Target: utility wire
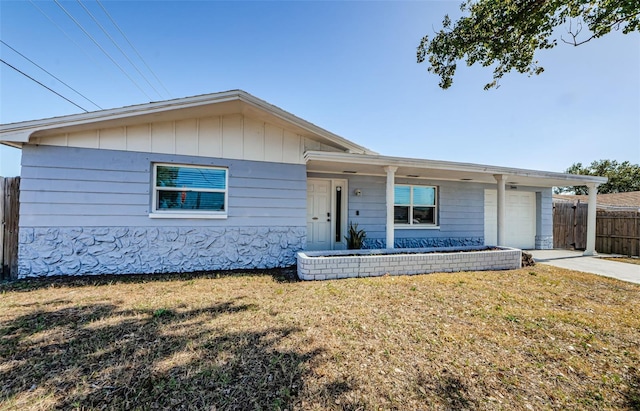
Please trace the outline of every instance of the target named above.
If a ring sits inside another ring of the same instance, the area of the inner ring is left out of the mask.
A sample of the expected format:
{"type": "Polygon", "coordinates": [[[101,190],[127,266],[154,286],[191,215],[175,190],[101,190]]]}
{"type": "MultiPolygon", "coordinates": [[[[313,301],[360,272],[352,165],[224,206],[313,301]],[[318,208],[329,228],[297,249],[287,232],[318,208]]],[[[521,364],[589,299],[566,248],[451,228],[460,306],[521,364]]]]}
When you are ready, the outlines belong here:
{"type": "MultiPolygon", "coordinates": [[[[65,37],[77,46],[82,52],[96,67],[100,69],[102,68],[96,61],[96,60],[87,53],[84,48],[79,45],[66,31],[51,18],[48,14],[35,4],[33,0],[28,1],[37,9],[55,26],[65,35],[65,37]]],[[[110,72],[106,73],[112,78],[113,77],[110,72]]]]}
{"type": "Polygon", "coordinates": [[[85,112],[89,111],[85,109],[79,105],[70,100],[54,90],[48,87],[42,83],[25,73],[0,58],[0,61],[19,73],[33,81],[62,98],[68,102],[79,108],[85,112]]]}
{"type": "Polygon", "coordinates": [[[113,58],[84,28],[59,2],[58,0],[53,0],[67,15],[94,43],[122,72],[149,100],[153,100],[151,98],[120,65],[113,58]]]}
{"type": "Polygon", "coordinates": [[[104,109],[91,100],[57,77],[39,65],[15,49],[5,42],[0,39],[0,42],[13,51],[31,63],[45,72],[58,81],[63,84],[70,89],[83,98],[91,103],[99,109],[104,109]]]}
{"type": "Polygon", "coordinates": [[[151,84],[147,78],[138,68],[135,64],[122,49],[116,42],[113,38],[100,23],[88,9],[80,0],[77,0],[78,3],[92,19],[96,24],[111,41],[114,45],[122,54],[133,67],[137,72],[156,93],[161,99],[162,96],[155,87],[151,84]]]}
{"type": "Polygon", "coordinates": [[[129,40],[125,34],[120,28],[100,1],[101,0],[96,0],[97,4],[100,6],[111,22],[116,28],[129,45],[134,51],[138,57],[153,76],[161,86],[170,98],[172,98],[171,93],[167,89],[162,82],[155,73],[146,62],[139,52],[129,40]]]}

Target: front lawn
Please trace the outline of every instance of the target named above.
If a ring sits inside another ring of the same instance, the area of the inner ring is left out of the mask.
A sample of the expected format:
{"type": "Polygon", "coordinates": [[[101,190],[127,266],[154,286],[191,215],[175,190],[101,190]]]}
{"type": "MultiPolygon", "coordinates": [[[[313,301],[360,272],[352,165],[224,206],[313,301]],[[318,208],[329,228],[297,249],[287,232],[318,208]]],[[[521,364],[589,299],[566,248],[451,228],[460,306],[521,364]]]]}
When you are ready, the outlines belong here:
{"type": "Polygon", "coordinates": [[[625,263],[631,264],[640,265],[640,258],[636,257],[602,257],[607,260],[625,263]]]}
{"type": "Polygon", "coordinates": [[[137,277],[18,283],[0,287],[0,409],[40,410],[51,409],[298,409],[302,410],[453,409],[640,409],[640,286],[597,276],[540,265],[519,270],[355,279],[320,282],[286,282],[267,274],[194,277],[137,277]]]}

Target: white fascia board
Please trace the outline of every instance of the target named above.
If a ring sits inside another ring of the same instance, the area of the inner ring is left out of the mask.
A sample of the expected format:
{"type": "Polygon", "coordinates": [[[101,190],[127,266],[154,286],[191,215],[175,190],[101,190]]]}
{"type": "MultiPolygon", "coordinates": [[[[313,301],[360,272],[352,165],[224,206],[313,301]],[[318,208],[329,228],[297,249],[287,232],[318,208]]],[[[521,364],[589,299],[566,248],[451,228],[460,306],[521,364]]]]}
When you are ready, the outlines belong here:
{"type": "Polygon", "coordinates": [[[89,124],[94,122],[114,120],[146,114],[152,114],[180,108],[185,108],[218,102],[237,100],[239,91],[229,91],[220,93],[156,102],[97,111],[23,122],[4,124],[0,125],[0,141],[28,143],[29,137],[35,132],[65,127],[89,124]]]}
{"type": "Polygon", "coordinates": [[[52,118],[0,125],[0,142],[8,145],[12,143],[19,145],[29,142],[29,138],[36,132],[55,129],[62,127],[70,127],[84,125],[96,122],[102,122],[170,111],[174,110],[232,101],[240,101],[253,106],[274,116],[330,141],[350,152],[375,154],[375,152],[332,133],[294,115],[252,95],[241,90],[229,91],[137,105],[57,117],[52,118]]]}
{"type": "Polygon", "coordinates": [[[293,124],[312,133],[320,136],[331,141],[347,150],[351,153],[368,154],[377,154],[377,153],[363,146],[361,146],[353,142],[328,131],[267,102],[247,93],[243,93],[240,99],[270,113],[275,116],[283,120],[293,124]]]}
{"type": "Polygon", "coordinates": [[[368,165],[407,167],[465,172],[483,174],[518,176],[545,180],[566,181],[567,185],[603,184],[608,181],[608,177],[581,175],[524,169],[467,163],[420,159],[361,154],[341,153],[313,151],[307,151],[304,155],[305,162],[314,161],[321,161],[368,165]]]}

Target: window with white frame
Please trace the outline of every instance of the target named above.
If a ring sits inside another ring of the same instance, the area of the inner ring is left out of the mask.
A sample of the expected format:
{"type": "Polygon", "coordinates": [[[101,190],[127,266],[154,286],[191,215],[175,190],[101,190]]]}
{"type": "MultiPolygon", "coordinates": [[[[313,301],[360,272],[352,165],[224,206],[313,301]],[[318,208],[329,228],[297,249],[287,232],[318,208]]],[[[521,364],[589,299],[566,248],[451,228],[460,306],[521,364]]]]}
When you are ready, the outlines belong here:
{"type": "Polygon", "coordinates": [[[422,226],[428,225],[435,226],[437,223],[437,187],[433,186],[405,185],[395,185],[394,190],[394,221],[395,225],[422,226]]]}
{"type": "Polygon", "coordinates": [[[227,216],[227,182],[228,172],[227,168],[168,164],[154,164],[153,211],[154,216],[183,216],[187,215],[217,218],[223,218],[227,216]]]}

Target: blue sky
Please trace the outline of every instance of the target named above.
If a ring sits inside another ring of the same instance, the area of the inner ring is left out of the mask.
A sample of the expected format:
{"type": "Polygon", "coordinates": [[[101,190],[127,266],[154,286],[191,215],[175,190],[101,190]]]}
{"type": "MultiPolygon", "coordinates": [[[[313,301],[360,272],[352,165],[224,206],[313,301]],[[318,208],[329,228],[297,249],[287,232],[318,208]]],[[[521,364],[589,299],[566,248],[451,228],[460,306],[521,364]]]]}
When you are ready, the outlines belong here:
{"type": "MultiPolygon", "coordinates": [[[[554,171],[562,171],[575,162],[589,163],[603,158],[640,163],[640,35],[616,32],[578,47],[561,44],[536,56],[546,71],[536,78],[514,73],[504,77],[498,90],[483,91],[483,85],[491,80],[491,69],[460,64],[452,89],[439,90],[437,78],[416,62],[416,49],[421,37],[440,27],[444,14],[459,15],[459,1],[387,2],[241,2],[101,1],[104,6],[170,93],[166,93],[111,24],[97,2],[86,0],[81,2],[111,34],[159,92],[154,91],[120,53],[76,1],[59,2],[134,79],[137,87],[113,64],[54,2],[0,1],[0,38],[102,107],[111,108],[240,88],[330,131],[386,155],[467,162],[554,171]]],[[[0,123],[8,123],[82,112],[74,106],[2,64],[0,68],[0,123]]],[[[98,109],[1,44],[0,57],[91,111],[98,109]]],[[[0,149],[0,175],[18,175],[19,150],[4,148],[0,149]]]]}

